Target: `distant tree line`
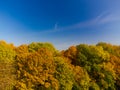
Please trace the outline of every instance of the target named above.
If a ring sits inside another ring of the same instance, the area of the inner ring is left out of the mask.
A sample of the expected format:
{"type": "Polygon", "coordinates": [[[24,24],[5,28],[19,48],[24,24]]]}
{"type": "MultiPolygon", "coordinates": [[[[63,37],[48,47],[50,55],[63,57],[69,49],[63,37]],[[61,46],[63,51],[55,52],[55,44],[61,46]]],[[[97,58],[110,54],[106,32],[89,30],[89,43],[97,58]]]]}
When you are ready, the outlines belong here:
{"type": "Polygon", "coordinates": [[[48,43],[34,42],[30,44],[24,44],[17,47],[12,44],[9,44],[4,41],[0,41],[0,90],[120,90],[120,46],[114,45],[107,43],[101,42],[95,45],[92,45],[82,44],[74,46],[70,46],[67,50],[61,50],[63,51],[56,50],[52,44],[48,43]]]}

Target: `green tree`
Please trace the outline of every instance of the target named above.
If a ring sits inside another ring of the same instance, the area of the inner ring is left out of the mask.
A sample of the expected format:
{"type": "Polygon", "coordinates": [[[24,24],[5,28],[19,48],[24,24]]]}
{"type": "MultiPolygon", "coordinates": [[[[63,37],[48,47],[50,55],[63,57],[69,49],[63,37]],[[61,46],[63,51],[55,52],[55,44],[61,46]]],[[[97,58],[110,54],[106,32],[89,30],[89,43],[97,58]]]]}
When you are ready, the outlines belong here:
{"type": "MultiPolygon", "coordinates": [[[[89,75],[90,75],[90,77],[93,83],[93,80],[95,84],[96,83],[95,85],[99,85],[99,86],[101,90],[108,89],[106,90],[110,89],[114,90],[115,88],[114,82],[115,83],[112,72],[104,67],[104,63],[106,66],[110,59],[110,56],[108,52],[103,50],[104,49],[100,46],[96,46],[90,45],[80,44],[82,45],[78,45],[77,48],[77,63],[78,61],[77,65],[81,66],[87,70],[89,75]]],[[[91,86],[90,88],[92,88],[91,86]]]]}
{"type": "Polygon", "coordinates": [[[55,52],[56,50],[52,44],[50,43],[46,43],[36,42],[32,42],[32,43],[28,45],[29,51],[32,52],[37,51],[41,48],[46,48],[52,52],[55,52]]]}
{"type": "Polygon", "coordinates": [[[59,81],[59,90],[72,90],[74,78],[73,79],[73,74],[71,69],[69,65],[67,64],[63,58],[59,57],[54,57],[55,64],[56,70],[55,75],[54,73],[55,78],[59,81]]]}

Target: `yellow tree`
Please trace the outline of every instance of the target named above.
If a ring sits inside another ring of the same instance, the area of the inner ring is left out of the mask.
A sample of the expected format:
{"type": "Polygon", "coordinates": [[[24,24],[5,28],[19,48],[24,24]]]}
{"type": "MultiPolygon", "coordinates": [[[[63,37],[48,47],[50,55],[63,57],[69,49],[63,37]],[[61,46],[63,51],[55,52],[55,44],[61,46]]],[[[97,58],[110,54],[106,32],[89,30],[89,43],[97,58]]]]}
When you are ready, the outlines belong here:
{"type": "Polygon", "coordinates": [[[72,69],[72,71],[74,75],[74,82],[72,90],[89,90],[90,84],[91,79],[90,78],[86,70],[85,71],[82,67],[78,66],[73,66],[72,69]]]}
{"type": "MultiPolygon", "coordinates": [[[[16,89],[19,90],[32,90],[30,89],[39,90],[43,90],[41,89],[47,90],[51,89],[58,90],[58,82],[56,78],[54,78],[55,67],[53,59],[53,54],[54,56],[53,52],[50,51],[46,48],[41,48],[36,51],[32,52],[31,51],[27,53],[19,53],[20,52],[22,51],[20,50],[15,50],[18,51],[18,54],[17,53],[16,59],[17,67],[16,65],[17,71],[17,80],[16,89]]],[[[23,48],[23,46],[21,47],[18,48],[20,49],[24,49],[25,47],[23,48]]],[[[25,49],[25,52],[30,50],[25,49]]],[[[29,49],[29,47],[27,48],[29,49]]]]}
{"type": "Polygon", "coordinates": [[[4,41],[0,41],[0,89],[3,90],[12,90],[13,86],[15,82],[14,81],[14,77],[13,72],[14,70],[13,65],[14,65],[13,62],[14,64],[15,53],[13,49],[13,45],[12,47],[11,44],[8,44],[4,41]]]}

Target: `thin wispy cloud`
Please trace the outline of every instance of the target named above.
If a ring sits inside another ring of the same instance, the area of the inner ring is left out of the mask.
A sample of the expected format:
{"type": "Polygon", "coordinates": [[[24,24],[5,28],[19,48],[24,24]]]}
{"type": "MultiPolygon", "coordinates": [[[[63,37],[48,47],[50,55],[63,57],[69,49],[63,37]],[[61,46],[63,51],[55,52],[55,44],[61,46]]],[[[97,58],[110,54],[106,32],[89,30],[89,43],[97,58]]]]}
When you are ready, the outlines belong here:
{"type": "Polygon", "coordinates": [[[76,24],[65,27],[60,28],[59,30],[71,30],[78,29],[83,27],[87,27],[99,25],[108,23],[113,22],[120,21],[120,14],[112,13],[102,12],[104,13],[102,13],[96,17],[87,21],[83,22],[77,23],[76,24]]]}
{"type": "Polygon", "coordinates": [[[71,25],[62,27],[58,27],[58,23],[55,23],[54,28],[55,29],[42,30],[38,33],[51,33],[63,31],[72,30],[80,29],[85,27],[89,27],[93,26],[100,25],[112,22],[120,21],[120,14],[114,13],[104,12],[100,14],[94,18],[87,21],[81,22],[71,25]]]}
{"type": "Polygon", "coordinates": [[[58,23],[55,23],[54,28],[54,30],[57,30],[58,28],[58,23]]]}
{"type": "Polygon", "coordinates": [[[99,22],[99,24],[103,24],[108,23],[120,21],[120,14],[111,13],[101,19],[99,22]]]}
{"type": "Polygon", "coordinates": [[[100,14],[94,18],[87,21],[76,23],[75,24],[62,27],[58,26],[58,23],[56,22],[53,27],[52,29],[43,30],[37,31],[34,30],[32,33],[27,32],[27,37],[25,32],[24,34],[23,32],[23,35],[28,38],[33,37],[41,37],[42,38],[48,36],[46,35],[50,35],[54,33],[58,33],[66,31],[82,30],[82,28],[86,28],[87,26],[87,28],[91,27],[98,26],[105,24],[107,24],[113,22],[113,23],[117,21],[120,21],[120,14],[116,13],[112,13],[105,11],[107,12],[104,12],[100,14]]]}

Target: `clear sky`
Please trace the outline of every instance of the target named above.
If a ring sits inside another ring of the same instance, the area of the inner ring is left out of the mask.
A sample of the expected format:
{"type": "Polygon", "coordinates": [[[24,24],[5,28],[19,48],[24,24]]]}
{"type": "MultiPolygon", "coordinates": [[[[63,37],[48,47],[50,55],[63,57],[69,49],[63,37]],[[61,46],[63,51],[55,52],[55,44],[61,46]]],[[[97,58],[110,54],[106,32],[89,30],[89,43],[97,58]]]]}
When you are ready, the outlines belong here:
{"type": "Polygon", "coordinates": [[[120,44],[120,0],[0,0],[0,39],[5,41],[14,43],[16,45],[24,44],[24,43],[39,42],[50,42],[54,44],[57,49],[65,49],[72,45],[81,44],[79,43],[95,44],[101,41],[110,43],[115,44],[120,44]]]}

